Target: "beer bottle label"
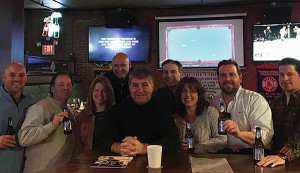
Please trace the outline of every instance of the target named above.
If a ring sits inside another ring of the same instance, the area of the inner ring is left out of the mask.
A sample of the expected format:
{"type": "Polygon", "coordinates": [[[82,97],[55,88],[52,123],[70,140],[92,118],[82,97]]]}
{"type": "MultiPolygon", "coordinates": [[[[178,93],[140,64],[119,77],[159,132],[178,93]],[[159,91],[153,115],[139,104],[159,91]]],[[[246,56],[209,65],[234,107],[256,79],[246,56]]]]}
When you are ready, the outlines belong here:
{"type": "Polygon", "coordinates": [[[187,139],[188,148],[193,148],[193,138],[187,138],[186,141],[187,139]]]}
{"type": "Polygon", "coordinates": [[[63,123],[65,131],[66,130],[72,130],[71,127],[70,122],[71,124],[70,120],[68,120],[63,123]]]}
{"type": "Polygon", "coordinates": [[[221,133],[225,132],[223,130],[223,121],[220,121],[218,122],[219,124],[218,128],[219,126],[219,132],[221,133]]]}
{"type": "Polygon", "coordinates": [[[264,156],[264,148],[254,148],[254,160],[261,160],[264,156]]]}

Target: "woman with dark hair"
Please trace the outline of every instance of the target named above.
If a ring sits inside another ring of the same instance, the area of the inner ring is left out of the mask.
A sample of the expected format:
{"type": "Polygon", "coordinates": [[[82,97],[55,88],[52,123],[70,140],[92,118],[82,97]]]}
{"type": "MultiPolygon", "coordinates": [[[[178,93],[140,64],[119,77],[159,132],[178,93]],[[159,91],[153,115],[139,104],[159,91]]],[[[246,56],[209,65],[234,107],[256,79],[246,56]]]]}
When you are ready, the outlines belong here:
{"type": "Polygon", "coordinates": [[[74,154],[76,157],[76,155],[89,150],[95,149],[99,146],[98,143],[102,137],[104,132],[104,126],[105,120],[108,114],[107,112],[115,103],[114,92],[110,83],[108,79],[104,76],[100,76],[95,78],[91,84],[88,95],[86,109],[79,113],[76,119],[76,142],[74,154]]]}
{"type": "Polygon", "coordinates": [[[218,135],[218,118],[219,114],[217,110],[213,107],[209,106],[209,102],[206,96],[205,91],[199,80],[193,77],[184,77],[179,83],[176,92],[178,103],[178,109],[174,115],[174,120],[178,130],[181,141],[181,147],[183,150],[187,150],[187,142],[185,139],[186,129],[186,125],[189,121],[194,141],[194,148],[196,153],[200,153],[211,152],[213,153],[225,148],[227,144],[227,135],[218,135]]]}

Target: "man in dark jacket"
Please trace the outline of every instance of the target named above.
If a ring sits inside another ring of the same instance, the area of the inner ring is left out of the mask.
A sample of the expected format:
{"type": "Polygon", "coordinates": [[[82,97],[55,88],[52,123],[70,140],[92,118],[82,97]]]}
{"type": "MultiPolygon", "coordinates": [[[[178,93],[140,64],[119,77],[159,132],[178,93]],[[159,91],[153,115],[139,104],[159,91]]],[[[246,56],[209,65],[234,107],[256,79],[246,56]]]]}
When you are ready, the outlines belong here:
{"type": "Polygon", "coordinates": [[[106,76],[109,80],[114,90],[115,99],[116,103],[118,103],[127,98],[130,94],[128,83],[129,76],[128,75],[130,70],[131,64],[127,55],[123,53],[118,53],[113,57],[112,62],[112,70],[108,72],[103,76],[106,76]]]}
{"type": "Polygon", "coordinates": [[[153,92],[153,97],[160,101],[162,105],[172,113],[174,113],[175,109],[175,94],[177,87],[178,84],[181,79],[182,75],[182,64],[178,61],[177,61],[169,59],[162,63],[162,78],[165,84],[165,86],[156,90],[157,91],[153,92]]]}

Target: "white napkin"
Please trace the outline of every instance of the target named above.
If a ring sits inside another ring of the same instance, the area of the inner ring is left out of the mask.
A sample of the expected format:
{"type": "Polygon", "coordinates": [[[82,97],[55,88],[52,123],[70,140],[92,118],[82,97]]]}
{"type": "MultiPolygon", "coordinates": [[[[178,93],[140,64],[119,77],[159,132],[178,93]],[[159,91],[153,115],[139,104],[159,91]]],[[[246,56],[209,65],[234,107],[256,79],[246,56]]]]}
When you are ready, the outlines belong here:
{"type": "Polygon", "coordinates": [[[204,158],[199,158],[191,157],[191,162],[192,172],[195,173],[201,172],[202,173],[210,172],[211,173],[234,173],[229,164],[226,158],[216,158],[212,159],[204,158]]]}

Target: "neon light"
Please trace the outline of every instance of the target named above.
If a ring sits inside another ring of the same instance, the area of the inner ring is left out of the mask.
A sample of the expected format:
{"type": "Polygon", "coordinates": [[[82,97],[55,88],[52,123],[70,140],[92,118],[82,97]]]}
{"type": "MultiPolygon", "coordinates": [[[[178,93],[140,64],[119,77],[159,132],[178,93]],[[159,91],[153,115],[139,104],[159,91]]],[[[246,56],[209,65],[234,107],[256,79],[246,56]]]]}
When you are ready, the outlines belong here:
{"type": "Polygon", "coordinates": [[[42,36],[47,37],[47,36],[50,37],[59,38],[60,26],[58,22],[58,18],[61,18],[62,16],[60,12],[54,12],[50,15],[52,16],[45,17],[43,22],[45,22],[44,28],[43,29],[42,36]]]}

